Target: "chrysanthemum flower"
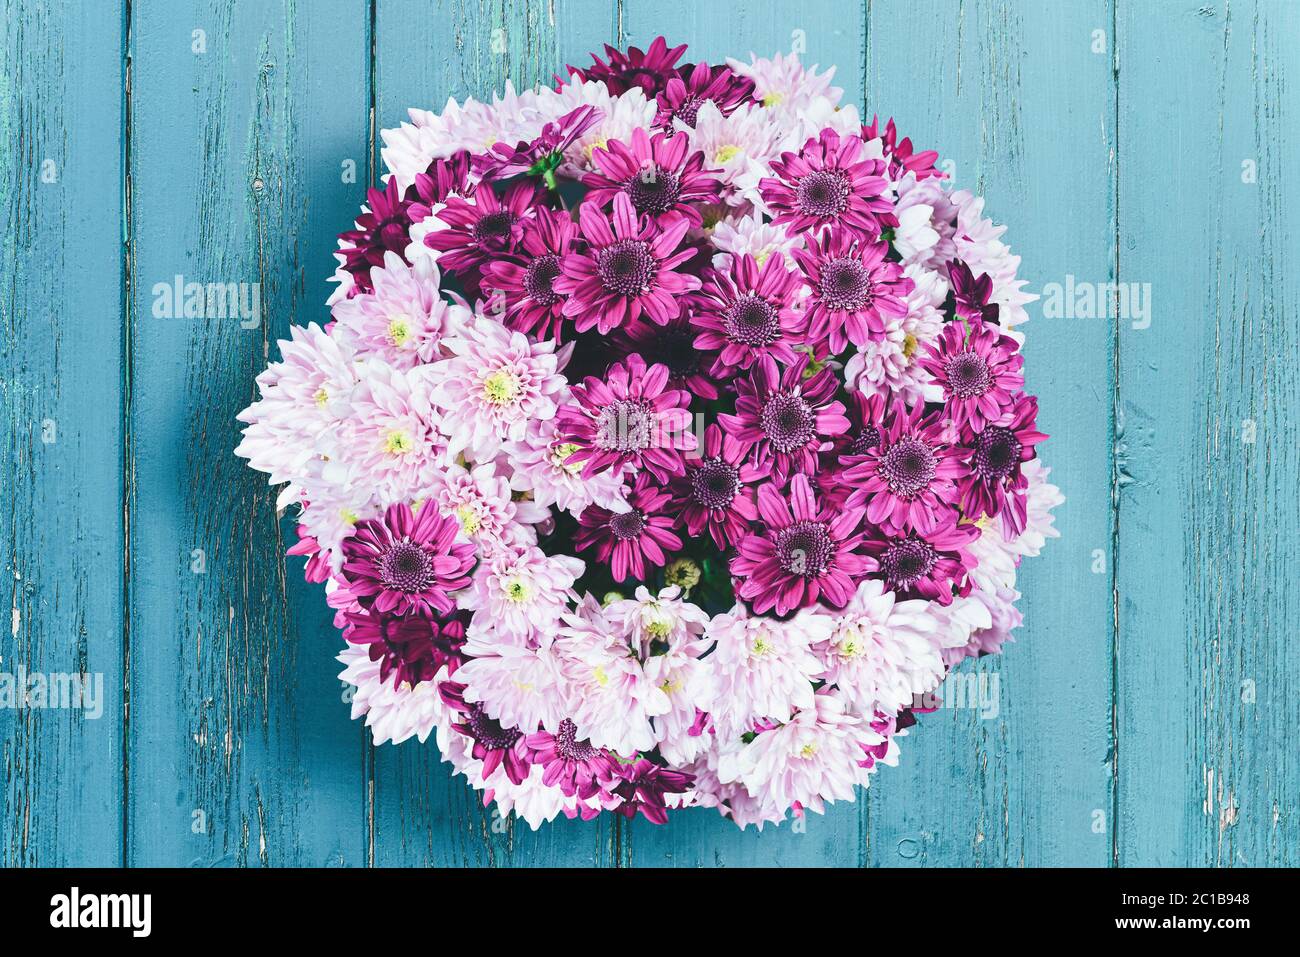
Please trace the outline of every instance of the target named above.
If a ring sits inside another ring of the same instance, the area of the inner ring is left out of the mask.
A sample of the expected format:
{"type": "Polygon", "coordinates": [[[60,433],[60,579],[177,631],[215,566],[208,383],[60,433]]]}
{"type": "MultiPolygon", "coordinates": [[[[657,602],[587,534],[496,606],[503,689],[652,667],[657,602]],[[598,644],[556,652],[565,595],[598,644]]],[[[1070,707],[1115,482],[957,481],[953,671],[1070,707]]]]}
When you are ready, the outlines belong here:
{"type": "Polygon", "coordinates": [[[704,155],[697,150],[692,152],[689,134],[670,135],[662,132],[650,136],[643,128],[632,130],[630,144],[612,140],[606,148],[593,151],[593,160],[599,171],[583,177],[582,183],[589,189],[583,203],[603,207],[619,195],[627,196],[638,216],[648,216],[666,226],[670,220],[683,217],[698,227],[702,221],[696,204],[712,202],[719,197],[719,183],[711,170],[704,169],[704,155]]]}
{"type": "Polygon", "coordinates": [[[502,142],[495,143],[487,152],[474,157],[473,168],[476,175],[488,180],[502,180],[527,173],[541,176],[550,188],[555,189],[554,169],[559,165],[563,153],[584,133],[599,122],[601,116],[593,106],[585,104],[545,124],[539,135],[529,141],[519,141],[513,145],[502,142]]]}
{"type": "Polygon", "coordinates": [[[359,609],[344,612],[347,623],[343,633],[349,643],[365,647],[371,660],[380,663],[379,677],[381,682],[391,681],[396,685],[406,684],[413,687],[423,681],[431,681],[444,666],[451,665],[453,671],[461,660],[460,652],[465,642],[465,627],[467,616],[459,612],[450,617],[429,617],[414,614],[400,615],[359,609]]]}
{"type": "Polygon", "coordinates": [[[1026,481],[1021,466],[1035,457],[1037,444],[1049,438],[1036,428],[1037,398],[1022,393],[996,420],[989,422],[968,447],[960,450],[968,463],[968,474],[960,483],[962,513],[974,519],[984,515],[1002,517],[1007,538],[1018,536],[1026,524],[1026,481]]]}
{"type": "MultiPolygon", "coordinates": [[[[535,729],[541,725],[556,727],[564,714],[563,690],[560,685],[559,662],[548,641],[539,643],[491,618],[476,614],[471,621],[464,650],[465,660],[454,672],[455,680],[464,686],[462,696],[466,702],[481,705],[487,716],[508,728],[535,729]]],[[[546,626],[551,633],[559,624],[559,614],[546,626]]]]}
{"type": "Polygon", "coordinates": [[[555,340],[536,342],[487,318],[480,317],[457,334],[442,340],[442,347],[451,355],[427,367],[432,399],[440,410],[439,428],[446,434],[449,453],[455,455],[464,450],[477,461],[485,461],[497,453],[504,442],[521,440],[530,421],[552,419],[569,383],[559,371],[568,352],[557,356],[555,340]]]}
{"type": "Polygon", "coordinates": [[[758,615],[774,608],[779,616],[821,601],[833,608],[843,607],[851,598],[860,580],[874,568],[875,562],[861,551],[864,534],[861,526],[864,510],[860,507],[846,507],[839,511],[818,503],[806,475],[797,474],[791,479],[788,502],[772,483],[759,486],[757,497],[759,515],[765,527],[743,539],[731,564],[732,574],[742,579],[737,595],[749,602],[758,615]]]}
{"type": "Polygon", "coordinates": [[[408,241],[408,232],[412,222],[410,211],[411,203],[403,198],[396,177],[390,179],[383,190],[369,189],[367,195],[367,202],[353,229],[340,234],[340,249],[336,255],[345,271],[353,277],[355,292],[366,292],[371,290],[370,269],[383,265],[385,252],[391,252],[403,257],[408,241]]]}
{"type": "Polygon", "coordinates": [[[893,534],[874,528],[862,547],[873,558],[886,587],[905,598],[917,597],[935,600],[945,606],[953,600],[954,587],[964,589],[966,571],[975,564],[967,549],[971,542],[979,536],[980,530],[974,525],[959,523],[950,515],[945,521],[929,529],[914,529],[893,534]]]}
{"type": "Polygon", "coordinates": [[[1023,359],[1014,340],[1004,335],[998,327],[980,320],[970,319],[948,323],[935,344],[928,347],[920,363],[944,390],[945,414],[957,428],[967,426],[978,434],[988,422],[998,419],[1010,406],[1016,393],[1024,387],[1023,359]]]}
{"type": "Polygon", "coordinates": [[[335,324],[331,334],[360,353],[378,355],[397,368],[408,368],[416,364],[430,362],[438,353],[440,342],[460,317],[455,313],[464,308],[447,302],[442,296],[436,266],[411,267],[396,253],[386,251],[382,268],[373,268],[370,273],[371,290],[337,302],[331,307],[335,324]]]}
{"type": "Polygon", "coordinates": [[[634,46],[623,52],[605,43],[604,48],[608,62],[591,53],[593,64],[583,70],[569,65],[570,74],[586,80],[596,80],[604,83],[613,94],[617,95],[637,87],[649,98],[655,97],[677,73],[676,64],[687,48],[684,44],[669,49],[663,36],[658,36],[645,52],[634,46]]]}
{"type": "Polygon", "coordinates": [[[523,639],[553,628],[573,595],[572,587],[585,568],[581,560],[566,555],[547,555],[535,545],[520,543],[498,548],[476,569],[471,589],[462,597],[461,606],[467,609],[483,610],[497,628],[523,639]]]}
{"type": "Polygon", "coordinates": [[[490,185],[482,185],[469,197],[451,196],[435,217],[448,227],[424,235],[424,245],[439,252],[438,261],[440,268],[463,274],[515,248],[522,234],[524,220],[540,202],[540,190],[537,182],[527,179],[519,179],[510,186],[503,197],[498,197],[490,185]]]}
{"type": "Polygon", "coordinates": [[[667,824],[667,813],[666,796],[684,793],[690,789],[692,777],[687,773],[658,765],[645,758],[640,758],[630,763],[619,763],[611,790],[612,794],[623,800],[612,811],[631,819],[639,813],[652,823],[667,824]]]}
{"type": "Polygon", "coordinates": [[[433,507],[422,508],[417,517],[404,502],[389,506],[382,520],[371,520],[358,523],[355,534],[343,542],[344,563],[343,572],[356,599],[367,609],[377,613],[418,614],[433,617],[435,611],[449,616],[456,608],[450,594],[470,584],[469,573],[475,563],[474,546],[457,537],[460,529],[455,520],[442,515],[433,507]]]}
{"type": "Polygon", "coordinates": [[[577,727],[571,719],[564,718],[554,734],[543,729],[527,736],[526,740],[529,762],[544,767],[543,781],[547,786],[556,787],[566,796],[588,800],[601,793],[603,785],[615,775],[617,762],[608,753],[591,745],[590,741],[577,739],[577,727]]]}
{"type": "Polygon", "coordinates": [[[539,90],[539,101],[545,116],[559,116],[583,106],[593,107],[598,117],[597,122],[574,139],[563,151],[563,159],[556,171],[569,178],[578,179],[596,169],[591,157],[596,148],[604,148],[609,141],[629,139],[634,128],[650,128],[656,107],[638,87],[616,96],[601,82],[572,77],[557,89],[539,90]]]}
{"type": "Polygon", "coordinates": [[[992,278],[986,273],[976,277],[968,264],[960,260],[955,260],[949,264],[949,274],[957,315],[969,319],[991,323],[997,323],[999,315],[999,305],[995,302],[990,302],[993,286],[992,278]]]}
{"type": "Polygon", "coordinates": [[[873,115],[871,124],[862,126],[861,138],[868,142],[878,137],[882,139],[884,152],[888,165],[890,178],[898,179],[909,173],[913,174],[917,180],[933,177],[941,177],[945,175],[933,167],[939,155],[934,149],[915,153],[910,138],[898,139],[894,118],[890,118],[882,131],[877,117],[873,115]]]}
{"type": "Polygon", "coordinates": [[[729,740],[751,731],[760,720],[788,721],[796,709],[812,707],[813,682],[824,668],[812,650],[813,644],[829,639],[833,619],[820,613],[801,612],[786,622],[749,613],[739,604],[730,612],[713,616],[705,636],[714,643],[708,674],[709,686],[702,707],[711,713],[720,740],[729,740]]]}
{"type": "Polygon", "coordinates": [[[493,303],[498,290],[502,298],[503,320],[510,329],[542,339],[561,341],[564,321],[563,308],[565,296],[553,289],[555,281],[562,274],[561,263],[573,250],[578,228],[565,213],[540,207],[524,224],[518,250],[518,258],[504,257],[491,260],[484,265],[482,286],[493,303]]]}
{"type": "Polygon", "coordinates": [[[906,527],[929,529],[940,521],[941,516],[951,511],[957,496],[953,480],[967,473],[958,451],[944,441],[944,425],[939,412],[926,417],[920,403],[907,411],[899,404],[894,404],[876,445],[864,452],[860,460],[855,458],[843,474],[844,481],[855,487],[847,502],[851,505],[866,505],[866,519],[891,531],[899,531],[906,527]]]}
{"type": "Polygon", "coordinates": [[[371,659],[367,649],[360,645],[349,645],[335,658],[345,666],[338,678],[355,689],[351,699],[351,716],[354,720],[363,716],[376,746],[388,741],[398,744],[412,737],[423,743],[438,728],[447,724],[448,710],[441,700],[434,680],[422,682],[414,686],[381,679],[381,661],[371,659]]]}
{"type": "Polygon", "coordinates": [[[795,296],[800,284],[798,274],[788,268],[781,256],[769,257],[761,269],[752,255],[732,256],[729,269],[708,271],[702,288],[698,308],[691,313],[690,321],[701,332],[694,340],[695,348],[719,352],[714,374],[724,375],[738,369],[749,369],[760,355],[768,355],[786,365],[794,364],[796,357],[791,345],[802,344],[806,318],[795,307],[795,296]]]}
{"type": "Polygon", "coordinates": [[[615,581],[621,582],[630,577],[643,582],[647,577],[646,562],[662,567],[666,564],[668,555],[683,548],[682,540],[671,531],[675,519],[664,511],[670,500],[669,493],[653,485],[648,475],[641,473],[627,497],[629,508],[626,512],[611,512],[593,504],[582,513],[579,529],[573,538],[576,551],[595,546],[595,561],[608,566],[615,581]]]}
{"type": "Polygon", "coordinates": [[[502,449],[511,469],[510,481],[513,491],[528,492],[536,505],[543,508],[553,505],[577,518],[588,505],[594,504],[614,512],[627,508],[623,493],[624,468],[611,468],[587,477],[582,476],[583,463],[569,461],[579,447],[556,433],[557,421],[551,420],[530,422],[523,441],[507,443],[502,449]]]}
{"type": "Polygon", "coordinates": [[[674,496],[672,510],[677,512],[677,525],[685,527],[690,537],[695,538],[707,529],[716,546],[722,550],[738,545],[749,529],[749,523],[758,519],[753,489],[747,485],[765,476],[767,471],[745,464],[747,447],[729,435],[725,436],[717,424],[711,424],[705,429],[703,457],[687,462],[686,474],[673,480],[672,489],[674,496]]]}
{"type": "Polygon", "coordinates": [[[902,317],[908,311],[904,299],[913,287],[912,281],[904,276],[902,266],[886,259],[889,244],[882,242],[859,242],[848,231],[830,230],[819,239],[810,240],[808,248],[791,252],[802,269],[811,293],[807,311],[808,341],[828,346],[831,354],[841,353],[850,342],[860,347],[885,333],[885,317],[902,317]]]}
{"type": "Polygon", "coordinates": [[[946,667],[940,654],[941,640],[937,619],[929,613],[930,603],[921,600],[899,601],[878,578],[862,581],[850,602],[835,616],[833,632],[828,640],[814,648],[826,666],[825,681],[837,686],[845,702],[858,713],[870,714],[879,709],[893,714],[912,705],[914,696],[934,691],[944,677],[946,667]]]}
{"type": "Polygon", "coordinates": [[[591,376],[570,390],[577,404],[561,408],[557,414],[557,432],[562,439],[578,447],[566,458],[566,464],[583,464],[583,477],[630,465],[646,469],[662,482],[683,472],[682,452],[695,449],[695,436],[690,433],[689,393],[666,388],[670,371],[662,364],[647,367],[641,356],[634,354],[611,366],[603,381],[591,376]]]}
{"type": "Polygon", "coordinates": [[[458,712],[458,720],[453,721],[452,728],[473,741],[472,756],[482,762],[481,777],[485,781],[501,767],[512,783],[521,785],[529,772],[524,734],[518,728],[506,727],[490,716],[480,704],[466,701],[464,697],[465,686],[455,681],[443,681],[438,688],[444,704],[458,712]]]}
{"type": "Polygon", "coordinates": [[[889,184],[883,175],[885,165],[880,160],[863,157],[863,141],[855,136],[841,137],[832,130],[824,130],[818,138],[809,140],[798,153],[787,152],[770,164],[776,176],[764,178],[759,185],[761,195],[776,225],[784,225],[792,232],[815,232],[826,226],[833,226],[853,239],[876,240],[885,226],[896,225],[892,204],[886,193],[889,184]]]}
{"type": "Polygon", "coordinates": [[[674,121],[676,131],[689,134],[694,147],[703,154],[705,164],[712,170],[719,183],[723,202],[732,209],[762,208],[759,184],[768,171],[770,163],[778,153],[784,131],[770,111],[754,104],[744,105],[725,116],[712,102],[705,102],[699,108],[696,118],[689,126],[679,118],[674,121]]]}
{"type": "Polygon", "coordinates": [[[748,378],[736,380],[736,413],[720,415],[719,421],[724,431],[746,446],[752,463],[757,469],[770,469],[777,484],[781,486],[792,473],[816,473],[819,453],[830,447],[830,439],[843,433],[850,427],[843,404],[834,399],[838,386],[833,369],[825,368],[808,378],[804,376],[809,360],[807,353],[801,353],[795,362],[781,371],[770,355],[759,356],[748,378]]]}
{"type": "Polygon", "coordinates": [[[468,469],[451,462],[435,476],[425,489],[428,501],[425,507],[433,508],[452,518],[466,537],[478,545],[484,554],[493,554],[501,546],[533,543],[533,532],[526,526],[546,520],[548,511],[527,499],[514,500],[507,477],[498,473],[496,461],[488,461],[468,469]]]}
{"type": "Polygon", "coordinates": [[[749,64],[728,57],[726,63],[739,74],[753,80],[755,84],[754,98],[768,108],[779,108],[783,114],[797,113],[811,105],[816,100],[826,100],[831,108],[839,104],[844,91],[830,84],[835,72],[834,66],[819,74],[816,66],[806,68],[802,66],[797,53],[783,54],[778,52],[772,58],[752,56],[749,64]]]}
{"type": "Polygon", "coordinates": [[[693,248],[679,249],[690,222],[679,217],[662,228],[648,219],[639,224],[630,200],[622,193],[614,198],[612,221],[593,204],[584,203],[580,210],[580,228],[591,250],[586,254],[572,253],[561,262],[562,274],[553,281],[552,290],[568,297],[561,312],[574,320],[579,333],[595,327],[602,335],[643,314],[662,326],[681,313],[680,295],[699,288],[700,282],[696,277],[674,271],[695,254],[693,248]]]}
{"type": "Polygon", "coordinates": [[[942,400],[942,390],[920,362],[922,355],[937,339],[945,324],[941,307],[948,293],[948,284],[943,278],[913,262],[904,268],[904,277],[916,284],[904,298],[907,313],[902,317],[885,316],[883,333],[852,353],[844,368],[844,379],[847,386],[867,393],[876,393],[910,405],[919,402],[937,402],[942,400]]]}
{"type": "Polygon", "coordinates": [[[658,110],[654,120],[655,126],[672,127],[675,119],[689,126],[694,126],[698,112],[704,104],[711,103],[725,116],[730,114],[742,104],[750,100],[754,89],[754,81],[738,74],[726,66],[712,66],[700,61],[690,71],[680,70],[677,75],[668,79],[657,99],[658,110]]]}

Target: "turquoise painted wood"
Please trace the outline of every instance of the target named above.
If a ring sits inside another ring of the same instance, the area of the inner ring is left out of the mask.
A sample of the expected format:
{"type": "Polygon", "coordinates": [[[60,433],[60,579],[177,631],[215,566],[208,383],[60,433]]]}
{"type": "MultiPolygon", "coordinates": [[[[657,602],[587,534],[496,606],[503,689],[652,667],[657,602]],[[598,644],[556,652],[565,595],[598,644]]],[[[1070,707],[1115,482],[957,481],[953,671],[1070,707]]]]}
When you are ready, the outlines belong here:
{"type": "Polygon", "coordinates": [[[375,0],[83,3],[6,0],[0,104],[0,183],[6,226],[0,273],[0,597],[11,611],[0,637],[0,671],[102,673],[104,714],[0,708],[0,862],[22,864],[621,866],[1295,865],[1300,854],[1300,664],[1288,645],[1300,595],[1290,571],[1300,527],[1300,387],[1300,140],[1300,4],[1274,0],[1038,3],[1031,0],[875,0],[856,8],[838,3],[375,0]],[[274,493],[232,456],[238,411],[254,393],[253,379],[291,323],[323,320],[333,242],[376,177],[376,130],[403,120],[405,109],[543,80],[604,42],[644,44],[661,31],[705,58],[801,48],[807,61],[836,66],[846,97],[940,151],[958,187],[984,194],[1034,289],[1133,282],[1151,291],[1145,319],[1112,295],[1101,318],[1059,318],[1030,306],[1028,373],[1052,439],[1043,452],[1066,496],[1056,540],[1020,576],[1026,625],[1005,655],[966,667],[997,683],[996,714],[958,707],[926,716],[867,794],[797,828],[740,833],[711,813],[689,812],[664,829],[636,821],[558,822],[539,831],[493,817],[428,747],[371,747],[341,699],[330,614],[284,549],[294,529],[274,512],[274,493]],[[256,323],[156,315],[156,286],[182,281],[258,283],[264,308],[256,323]]]}

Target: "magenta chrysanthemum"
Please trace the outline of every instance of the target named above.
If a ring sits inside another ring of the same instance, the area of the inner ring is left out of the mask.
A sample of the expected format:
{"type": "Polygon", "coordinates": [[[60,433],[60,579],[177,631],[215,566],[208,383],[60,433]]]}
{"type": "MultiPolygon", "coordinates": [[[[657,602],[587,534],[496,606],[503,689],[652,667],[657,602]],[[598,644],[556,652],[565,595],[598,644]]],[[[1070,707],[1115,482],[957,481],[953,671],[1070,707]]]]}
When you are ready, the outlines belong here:
{"type": "Polygon", "coordinates": [[[707,427],[704,438],[703,455],[698,459],[688,461],[686,474],[674,480],[672,486],[674,496],[673,509],[678,511],[678,524],[685,527],[690,537],[698,537],[706,528],[720,551],[738,544],[748,530],[748,524],[758,519],[752,484],[767,473],[744,463],[748,448],[714,424],[707,427]]]}
{"type": "Polygon", "coordinates": [[[468,574],[475,562],[473,545],[458,539],[460,527],[454,519],[439,514],[433,507],[422,509],[417,517],[405,503],[389,506],[382,519],[360,522],[352,536],[343,542],[343,571],[351,592],[363,606],[380,613],[450,614],[456,609],[450,593],[468,586],[468,574]]]}
{"type": "Polygon", "coordinates": [[[1023,492],[1027,485],[1021,466],[1036,456],[1035,446],[1048,437],[1037,429],[1037,398],[1020,394],[1013,405],[985,427],[961,453],[967,463],[967,473],[960,483],[960,505],[963,513],[972,518],[1002,514],[1007,518],[1007,533],[1014,536],[1024,529],[1027,511],[1027,500],[1023,492]]]}
{"type": "Polygon", "coordinates": [[[967,425],[977,433],[989,422],[998,418],[1010,407],[1014,396],[1024,385],[1023,360],[1015,340],[1001,332],[1000,327],[975,319],[950,322],[934,344],[930,345],[920,363],[944,390],[945,414],[957,428],[967,425]]]}
{"type": "Polygon", "coordinates": [[[831,230],[819,240],[812,240],[806,250],[794,250],[792,254],[801,267],[810,292],[807,314],[809,340],[837,355],[850,344],[861,347],[884,336],[887,318],[902,318],[908,310],[903,298],[913,289],[913,282],[904,276],[902,266],[886,259],[889,244],[882,242],[861,242],[848,232],[831,230]]]}
{"type": "Polygon", "coordinates": [[[485,291],[491,304],[496,305],[496,295],[501,295],[500,309],[505,323],[511,329],[543,339],[562,340],[564,295],[554,289],[555,282],[562,274],[561,264],[573,251],[578,228],[566,214],[543,207],[524,223],[516,254],[491,260],[483,266],[485,291]]]}
{"type": "Polygon", "coordinates": [[[631,577],[643,581],[647,576],[647,563],[661,567],[665,565],[670,554],[682,549],[682,540],[670,530],[675,521],[665,510],[671,496],[651,483],[644,473],[627,495],[628,510],[615,513],[593,504],[583,512],[579,522],[580,527],[574,538],[575,549],[579,551],[594,546],[596,561],[609,567],[614,581],[622,582],[631,577]]]}
{"type": "Polygon", "coordinates": [[[710,270],[701,289],[700,304],[691,316],[691,322],[700,332],[694,342],[696,348],[719,352],[713,374],[724,375],[737,369],[749,369],[759,356],[768,355],[784,364],[792,364],[795,360],[793,345],[803,344],[807,318],[795,307],[795,295],[800,285],[799,274],[789,269],[781,256],[770,256],[761,268],[752,255],[733,256],[728,270],[710,270]]]}
{"type": "Polygon", "coordinates": [[[585,80],[597,80],[604,83],[613,94],[620,94],[632,89],[639,89],[649,98],[653,99],[677,73],[675,65],[687,48],[685,44],[670,49],[661,35],[654,40],[645,52],[634,46],[623,52],[607,44],[604,45],[605,61],[592,52],[593,65],[583,69],[569,66],[570,73],[585,80]]]}
{"type": "Polygon", "coordinates": [[[664,223],[672,219],[684,218],[697,227],[703,221],[696,204],[715,201],[720,193],[720,184],[711,171],[704,168],[704,154],[690,149],[689,135],[683,133],[671,136],[666,133],[649,134],[638,128],[632,132],[630,144],[617,141],[593,152],[593,160],[600,171],[585,176],[582,182],[589,190],[585,202],[604,206],[620,195],[628,197],[637,216],[647,216],[664,223]]]}
{"type": "Polygon", "coordinates": [[[490,187],[480,186],[469,198],[451,196],[442,210],[433,214],[448,227],[428,233],[423,240],[426,246],[439,252],[438,261],[440,267],[456,272],[465,272],[479,267],[495,257],[514,250],[521,238],[524,219],[531,213],[538,196],[537,184],[527,180],[519,180],[510,186],[503,197],[498,197],[490,187]]]}
{"type": "Polygon", "coordinates": [[[367,292],[371,290],[370,270],[383,265],[385,252],[393,252],[404,258],[409,239],[409,229],[412,224],[411,211],[412,204],[400,195],[396,178],[391,178],[384,190],[369,189],[367,196],[368,208],[357,218],[354,229],[341,233],[339,255],[344,270],[352,275],[356,291],[367,292]]]}
{"type": "Polygon", "coordinates": [[[712,103],[724,117],[729,115],[739,106],[753,98],[754,80],[742,76],[725,66],[711,67],[708,63],[696,63],[689,73],[683,71],[668,80],[657,99],[656,125],[671,128],[675,119],[689,126],[694,126],[700,109],[705,103],[712,103]]]}
{"type": "Polygon", "coordinates": [[[883,161],[863,156],[863,141],[857,136],[842,136],[831,130],[824,130],[819,137],[809,140],[798,154],[787,152],[771,164],[776,176],[763,179],[758,185],[763,199],[778,225],[786,224],[792,232],[810,232],[828,226],[838,227],[856,239],[873,240],[879,237],[884,227],[898,225],[891,201],[884,195],[888,185],[883,161]]]}

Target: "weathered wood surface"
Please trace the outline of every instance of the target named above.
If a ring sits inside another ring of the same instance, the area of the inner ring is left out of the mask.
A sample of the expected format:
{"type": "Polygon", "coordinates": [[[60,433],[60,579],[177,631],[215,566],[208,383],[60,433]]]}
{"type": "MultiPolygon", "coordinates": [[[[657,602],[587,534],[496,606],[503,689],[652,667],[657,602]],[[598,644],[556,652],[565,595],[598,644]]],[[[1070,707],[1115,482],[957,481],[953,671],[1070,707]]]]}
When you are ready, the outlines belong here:
{"type": "Polygon", "coordinates": [[[100,672],[105,685],[101,718],[64,710],[0,710],[0,863],[15,864],[340,865],[1294,865],[1300,857],[1300,659],[1287,647],[1300,593],[1290,569],[1300,532],[1297,368],[1300,362],[1300,99],[1300,3],[944,0],[777,2],[509,2],[136,0],[125,6],[10,0],[4,4],[0,171],[6,227],[0,271],[0,601],[8,602],[10,627],[0,632],[0,672],[100,672]],[[323,319],[334,233],[349,222],[375,173],[375,129],[401,121],[406,108],[543,80],[604,42],[644,44],[661,31],[707,58],[804,47],[807,61],[836,66],[848,98],[942,153],[958,185],[984,193],[1036,291],[1057,282],[1150,284],[1150,324],[1130,314],[1058,319],[1031,305],[1027,370],[1052,439],[1043,452],[1066,496],[1056,541],[1022,573],[1026,624],[1015,646],[973,669],[998,681],[997,715],[956,708],[926,716],[867,794],[797,828],[740,833],[711,813],[693,812],[660,829],[638,821],[560,822],[538,831],[492,818],[428,747],[372,748],[340,699],[333,630],[321,594],[282,553],[292,525],[275,517],[273,492],[233,457],[237,412],[253,394],[253,378],[290,324],[323,319]],[[156,317],[153,287],[174,280],[260,283],[259,322],[156,317]]]}

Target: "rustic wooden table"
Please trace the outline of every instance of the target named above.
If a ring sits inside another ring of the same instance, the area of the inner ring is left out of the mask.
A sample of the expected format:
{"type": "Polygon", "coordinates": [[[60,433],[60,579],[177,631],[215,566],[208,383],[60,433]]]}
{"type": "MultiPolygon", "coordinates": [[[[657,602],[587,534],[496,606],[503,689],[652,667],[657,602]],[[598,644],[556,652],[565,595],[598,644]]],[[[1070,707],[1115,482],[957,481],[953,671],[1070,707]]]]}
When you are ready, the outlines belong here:
{"type": "Polygon", "coordinates": [[[12,626],[0,634],[0,674],[98,672],[104,676],[103,714],[0,707],[0,861],[6,864],[258,865],[1296,865],[1300,860],[1300,655],[1295,652],[1300,414],[1300,3],[1283,0],[872,0],[866,3],[684,0],[399,2],[387,0],[132,0],[131,4],[6,0],[3,24],[0,179],[6,227],[0,270],[0,562],[12,626]],[[275,516],[274,492],[232,455],[238,412],[288,324],[322,320],[335,233],[349,224],[375,174],[376,129],[402,120],[406,108],[543,80],[604,42],[644,44],[660,32],[707,58],[804,47],[807,62],[834,65],[849,97],[941,152],[957,184],[985,194],[1037,291],[1064,297],[1031,306],[1027,370],[1052,439],[1042,450],[1067,498],[1056,522],[1063,536],[1022,574],[1026,625],[1008,654],[973,666],[999,682],[996,714],[952,708],[927,716],[867,794],[797,828],[741,833],[708,811],[670,825],[559,822],[540,831],[492,818],[427,746],[371,747],[341,700],[334,631],[320,593],[283,554],[293,524],[275,516]],[[261,284],[258,324],[158,316],[159,292],[176,278],[261,284]],[[1085,291],[1119,282],[1135,296],[1088,311],[1085,291]]]}

